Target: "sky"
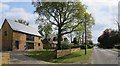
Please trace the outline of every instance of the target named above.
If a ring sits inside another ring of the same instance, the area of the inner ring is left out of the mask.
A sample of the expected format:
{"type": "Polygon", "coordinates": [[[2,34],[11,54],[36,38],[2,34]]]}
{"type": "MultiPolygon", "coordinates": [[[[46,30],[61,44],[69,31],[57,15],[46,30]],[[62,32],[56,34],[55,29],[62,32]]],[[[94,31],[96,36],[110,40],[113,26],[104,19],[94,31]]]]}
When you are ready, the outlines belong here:
{"type": "MultiPolygon", "coordinates": [[[[120,0],[81,0],[83,4],[87,5],[88,6],[87,9],[88,12],[91,13],[95,20],[95,24],[92,28],[91,30],[92,32],[93,37],[92,39],[94,43],[97,43],[97,38],[102,34],[105,29],[110,28],[117,30],[117,25],[115,24],[115,20],[117,20],[118,14],[118,1],[120,1],[120,0]]],[[[37,29],[37,24],[35,24],[35,19],[37,19],[38,15],[33,13],[35,10],[34,6],[32,5],[31,0],[5,0],[1,2],[0,3],[0,29],[2,25],[5,18],[12,19],[23,19],[29,22],[30,22],[30,26],[35,27],[33,28],[37,29]]]]}

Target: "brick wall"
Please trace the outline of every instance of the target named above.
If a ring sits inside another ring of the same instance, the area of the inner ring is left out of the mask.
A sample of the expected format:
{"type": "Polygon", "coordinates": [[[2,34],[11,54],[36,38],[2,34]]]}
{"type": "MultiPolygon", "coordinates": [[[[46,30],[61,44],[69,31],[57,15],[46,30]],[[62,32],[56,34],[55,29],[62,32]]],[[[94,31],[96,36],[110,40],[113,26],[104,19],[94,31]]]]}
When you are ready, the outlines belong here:
{"type": "Polygon", "coordinates": [[[35,46],[34,44],[34,49],[43,49],[43,44],[41,40],[43,39],[41,38],[40,38],[36,36],[34,38],[35,46]]]}
{"type": "Polygon", "coordinates": [[[57,58],[67,55],[80,50],[80,48],[74,48],[72,49],[61,50],[57,50],[56,55],[57,53],[57,58]]]}
{"type": "Polygon", "coordinates": [[[19,50],[25,50],[26,42],[26,34],[21,33],[17,32],[13,32],[13,40],[12,47],[13,45],[13,50],[18,50],[15,45],[15,41],[19,41],[19,50]]]}
{"type": "Polygon", "coordinates": [[[2,51],[2,30],[0,28],[0,51],[2,51]]]}
{"type": "Polygon", "coordinates": [[[12,34],[13,32],[9,24],[7,23],[9,22],[4,22],[2,29],[1,27],[2,33],[2,49],[3,51],[12,50],[12,34]],[[6,34],[5,35],[5,33],[6,33],[6,34]]]}

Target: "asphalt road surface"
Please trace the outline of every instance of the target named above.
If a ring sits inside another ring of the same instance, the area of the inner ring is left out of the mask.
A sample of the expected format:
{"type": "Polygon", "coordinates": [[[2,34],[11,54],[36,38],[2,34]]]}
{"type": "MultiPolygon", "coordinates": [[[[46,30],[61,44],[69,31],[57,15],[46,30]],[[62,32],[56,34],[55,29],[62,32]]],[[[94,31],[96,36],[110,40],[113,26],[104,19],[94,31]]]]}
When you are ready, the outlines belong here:
{"type": "Polygon", "coordinates": [[[113,51],[109,49],[106,49],[94,48],[93,52],[92,63],[93,64],[118,64],[118,52],[113,51]]]}

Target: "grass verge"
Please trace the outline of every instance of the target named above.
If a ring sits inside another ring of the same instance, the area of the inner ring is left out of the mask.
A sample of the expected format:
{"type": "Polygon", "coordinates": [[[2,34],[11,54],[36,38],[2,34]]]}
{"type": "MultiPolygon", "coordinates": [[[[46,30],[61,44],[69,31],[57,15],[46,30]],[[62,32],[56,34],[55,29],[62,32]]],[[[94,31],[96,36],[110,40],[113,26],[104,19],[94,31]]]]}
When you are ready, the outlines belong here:
{"type": "Polygon", "coordinates": [[[62,57],[55,59],[55,52],[53,51],[47,50],[49,51],[43,50],[45,51],[31,51],[30,54],[29,54],[26,56],[30,57],[42,60],[49,62],[56,63],[90,63],[92,54],[92,49],[87,49],[87,55],[84,55],[84,50],[81,50],[68,55],[66,55],[62,57]]]}
{"type": "Polygon", "coordinates": [[[56,50],[52,49],[46,49],[42,50],[37,50],[31,51],[27,54],[25,55],[32,58],[35,58],[39,60],[46,60],[44,61],[48,60],[56,58],[55,57],[55,52],[54,51],[56,50]]]}
{"type": "Polygon", "coordinates": [[[91,55],[92,57],[92,49],[88,49],[87,51],[87,55],[84,55],[84,50],[81,50],[68,55],[66,55],[60,58],[49,60],[49,62],[58,63],[90,63],[91,55]]]}
{"type": "Polygon", "coordinates": [[[120,49],[113,48],[112,50],[114,51],[118,51],[116,52],[120,51],[120,49]]]}

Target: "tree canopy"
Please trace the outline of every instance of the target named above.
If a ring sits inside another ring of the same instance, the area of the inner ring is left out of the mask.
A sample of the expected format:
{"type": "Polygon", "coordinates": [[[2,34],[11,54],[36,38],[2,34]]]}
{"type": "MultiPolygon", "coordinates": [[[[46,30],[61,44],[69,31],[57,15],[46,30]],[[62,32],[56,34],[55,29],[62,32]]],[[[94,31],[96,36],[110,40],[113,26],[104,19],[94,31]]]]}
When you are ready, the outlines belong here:
{"type": "Polygon", "coordinates": [[[82,28],[82,26],[81,26],[85,19],[88,23],[89,22],[90,24],[89,25],[90,28],[91,24],[90,21],[91,22],[93,21],[93,17],[87,12],[85,6],[80,2],[40,2],[42,1],[37,2],[39,1],[35,2],[35,1],[31,4],[33,4],[35,8],[36,8],[35,13],[39,14],[39,16],[37,20],[35,21],[40,22],[40,21],[44,22],[48,22],[51,23],[51,24],[56,26],[58,39],[58,43],[57,45],[58,49],[61,49],[60,44],[61,46],[61,37],[66,34],[70,33],[74,31],[79,31],[77,30],[82,28]]]}
{"type": "Polygon", "coordinates": [[[114,46],[115,45],[119,43],[120,43],[120,33],[117,31],[110,29],[106,29],[101,36],[98,37],[98,42],[100,43],[100,47],[105,48],[113,48],[114,46]]]}

